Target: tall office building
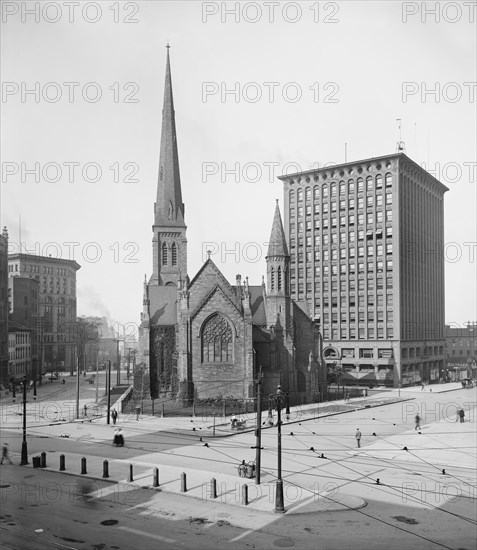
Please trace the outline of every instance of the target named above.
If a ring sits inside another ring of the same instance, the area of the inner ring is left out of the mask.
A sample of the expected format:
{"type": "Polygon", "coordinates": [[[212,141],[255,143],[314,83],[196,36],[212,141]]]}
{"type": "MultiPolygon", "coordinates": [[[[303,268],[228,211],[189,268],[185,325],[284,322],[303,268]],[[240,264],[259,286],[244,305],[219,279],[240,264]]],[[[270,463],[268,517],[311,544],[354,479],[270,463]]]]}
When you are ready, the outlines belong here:
{"type": "Polygon", "coordinates": [[[76,321],[76,271],[81,267],[76,261],[21,253],[17,253],[8,255],[8,277],[27,277],[35,279],[39,282],[38,290],[39,300],[38,307],[37,326],[40,361],[43,372],[57,370],[73,370],[75,366],[75,345],[72,332],[73,326],[76,321]]]}
{"type": "Polygon", "coordinates": [[[447,188],[403,153],[389,155],[280,177],[284,184],[285,228],[291,258],[290,269],[290,286],[293,299],[307,302],[310,316],[320,318],[324,340],[324,356],[328,362],[338,362],[345,372],[344,382],[371,385],[407,385],[438,380],[445,368],[444,301],[444,264],[443,197],[447,188]]]}

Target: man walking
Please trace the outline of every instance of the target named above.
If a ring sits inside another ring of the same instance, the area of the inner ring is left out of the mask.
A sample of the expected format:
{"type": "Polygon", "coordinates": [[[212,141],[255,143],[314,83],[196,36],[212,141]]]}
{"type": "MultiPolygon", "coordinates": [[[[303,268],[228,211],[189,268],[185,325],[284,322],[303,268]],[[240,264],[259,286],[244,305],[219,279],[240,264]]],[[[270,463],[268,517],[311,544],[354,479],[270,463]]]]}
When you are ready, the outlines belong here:
{"type": "Polygon", "coordinates": [[[464,423],[464,421],[465,413],[463,408],[461,408],[460,410],[459,408],[458,414],[460,419],[460,423],[464,423]]]}
{"type": "Polygon", "coordinates": [[[2,446],[2,454],[0,464],[3,464],[4,459],[7,459],[11,465],[12,463],[12,462],[9,455],[9,444],[5,442],[2,446]]]}
{"type": "Polygon", "coordinates": [[[112,414],[113,425],[115,425],[117,420],[118,414],[116,410],[117,409],[113,409],[112,414]]]}
{"type": "Polygon", "coordinates": [[[421,429],[420,424],[420,416],[417,414],[416,413],[415,420],[415,430],[420,429],[421,429]]]}
{"type": "Polygon", "coordinates": [[[357,441],[357,447],[360,448],[360,444],[361,436],[362,435],[358,427],[355,434],[355,437],[357,441]]]}

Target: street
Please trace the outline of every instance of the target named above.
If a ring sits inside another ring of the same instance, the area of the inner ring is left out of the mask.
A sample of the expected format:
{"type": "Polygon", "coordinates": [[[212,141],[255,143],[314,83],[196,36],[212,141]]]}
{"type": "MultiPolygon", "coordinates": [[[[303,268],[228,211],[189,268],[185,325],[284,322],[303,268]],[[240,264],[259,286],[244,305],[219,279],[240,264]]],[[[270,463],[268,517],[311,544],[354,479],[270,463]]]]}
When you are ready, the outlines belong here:
{"type": "Polygon", "coordinates": [[[476,475],[475,390],[459,390],[445,393],[409,394],[410,400],[379,407],[357,409],[347,413],[282,425],[283,468],[286,514],[273,514],[277,470],[276,427],[262,431],[262,484],[237,477],[237,463],[255,458],[254,431],[236,434],[231,437],[201,438],[192,419],[182,419],[184,429],[171,428],[179,420],[121,417],[119,425],[125,431],[126,447],[117,449],[111,443],[112,425],[92,423],[38,423],[28,427],[28,456],[45,451],[49,470],[18,466],[21,437],[20,423],[3,423],[0,440],[10,442],[13,464],[0,467],[2,496],[2,545],[6,548],[144,549],[151,548],[267,548],[279,547],[343,549],[382,548],[384,544],[391,549],[475,549],[476,515],[476,475]],[[456,406],[462,402],[466,409],[467,424],[454,422],[456,406]],[[217,499],[209,498],[207,480],[216,477],[220,494],[217,499]],[[151,471],[155,465],[160,469],[161,483],[155,490],[151,486],[151,471]],[[180,471],[188,472],[188,494],[179,493],[180,471]],[[111,480],[101,480],[102,459],[109,459],[111,480]],[[241,483],[248,481],[249,506],[241,505],[241,483]],[[81,476],[79,466],[81,456],[88,456],[88,475],[81,476]],[[58,473],[59,453],[66,454],[67,472],[58,473]],[[414,431],[414,414],[418,409],[422,417],[422,430],[414,431]],[[362,434],[361,449],[357,449],[354,433],[358,426],[362,434]],[[127,481],[129,463],[134,465],[134,482],[127,481]],[[170,422],[170,431],[163,428],[170,422]]]}

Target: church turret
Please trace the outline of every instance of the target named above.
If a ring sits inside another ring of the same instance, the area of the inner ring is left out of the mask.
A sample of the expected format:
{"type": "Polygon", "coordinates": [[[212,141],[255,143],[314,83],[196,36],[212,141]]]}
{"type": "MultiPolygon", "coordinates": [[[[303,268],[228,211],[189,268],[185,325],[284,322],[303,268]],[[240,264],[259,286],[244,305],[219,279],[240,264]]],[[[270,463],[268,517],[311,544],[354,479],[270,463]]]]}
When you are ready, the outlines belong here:
{"type": "Polygon", "coordinates": [[[186,229],[184,213],[185,209],[182,199],[174,105],[173,97],[169,50],[169,45],[167,45],[167,52],[163,110],[162,111],[162,125],[159,170],[157,188],[157,198],[154,208],[153,243],[153,274],[151,278],[151,284],[158,285],[176,284],[180,273],[187,274],[187,250],[186,229]]]}
{"type": "Polygon", "coordinates": [[[266,258],[267,268],[268,296],[289,296],[289,285],[288,281],[290,256],[289,256],[281,217],[278,203],[278,199],[277,201],[267,255],[266,258]]]}

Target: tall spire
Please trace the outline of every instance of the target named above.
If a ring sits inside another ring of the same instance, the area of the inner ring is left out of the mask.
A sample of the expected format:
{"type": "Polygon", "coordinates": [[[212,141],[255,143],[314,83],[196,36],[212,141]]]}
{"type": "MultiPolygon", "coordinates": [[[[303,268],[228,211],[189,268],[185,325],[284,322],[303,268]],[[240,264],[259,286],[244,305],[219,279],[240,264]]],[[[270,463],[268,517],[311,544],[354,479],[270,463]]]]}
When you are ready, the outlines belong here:
{"type": "Polygon", "coordinates": [[[157,191],[157,199],[155,207],[155,226],[184,226],[184,206],[182,199],[175,119],[169,51],[170,47],[167,43],[167,50],[166,69],[162,118],[162,126],[159,171],[157,191]]]}
{"type": "Polygon", "coordinates": [[[279,207],[277,199],[271,234],[269,244],[268,250],[267,257],[280,256],[289,256],[282,221],[279,207]]]}

